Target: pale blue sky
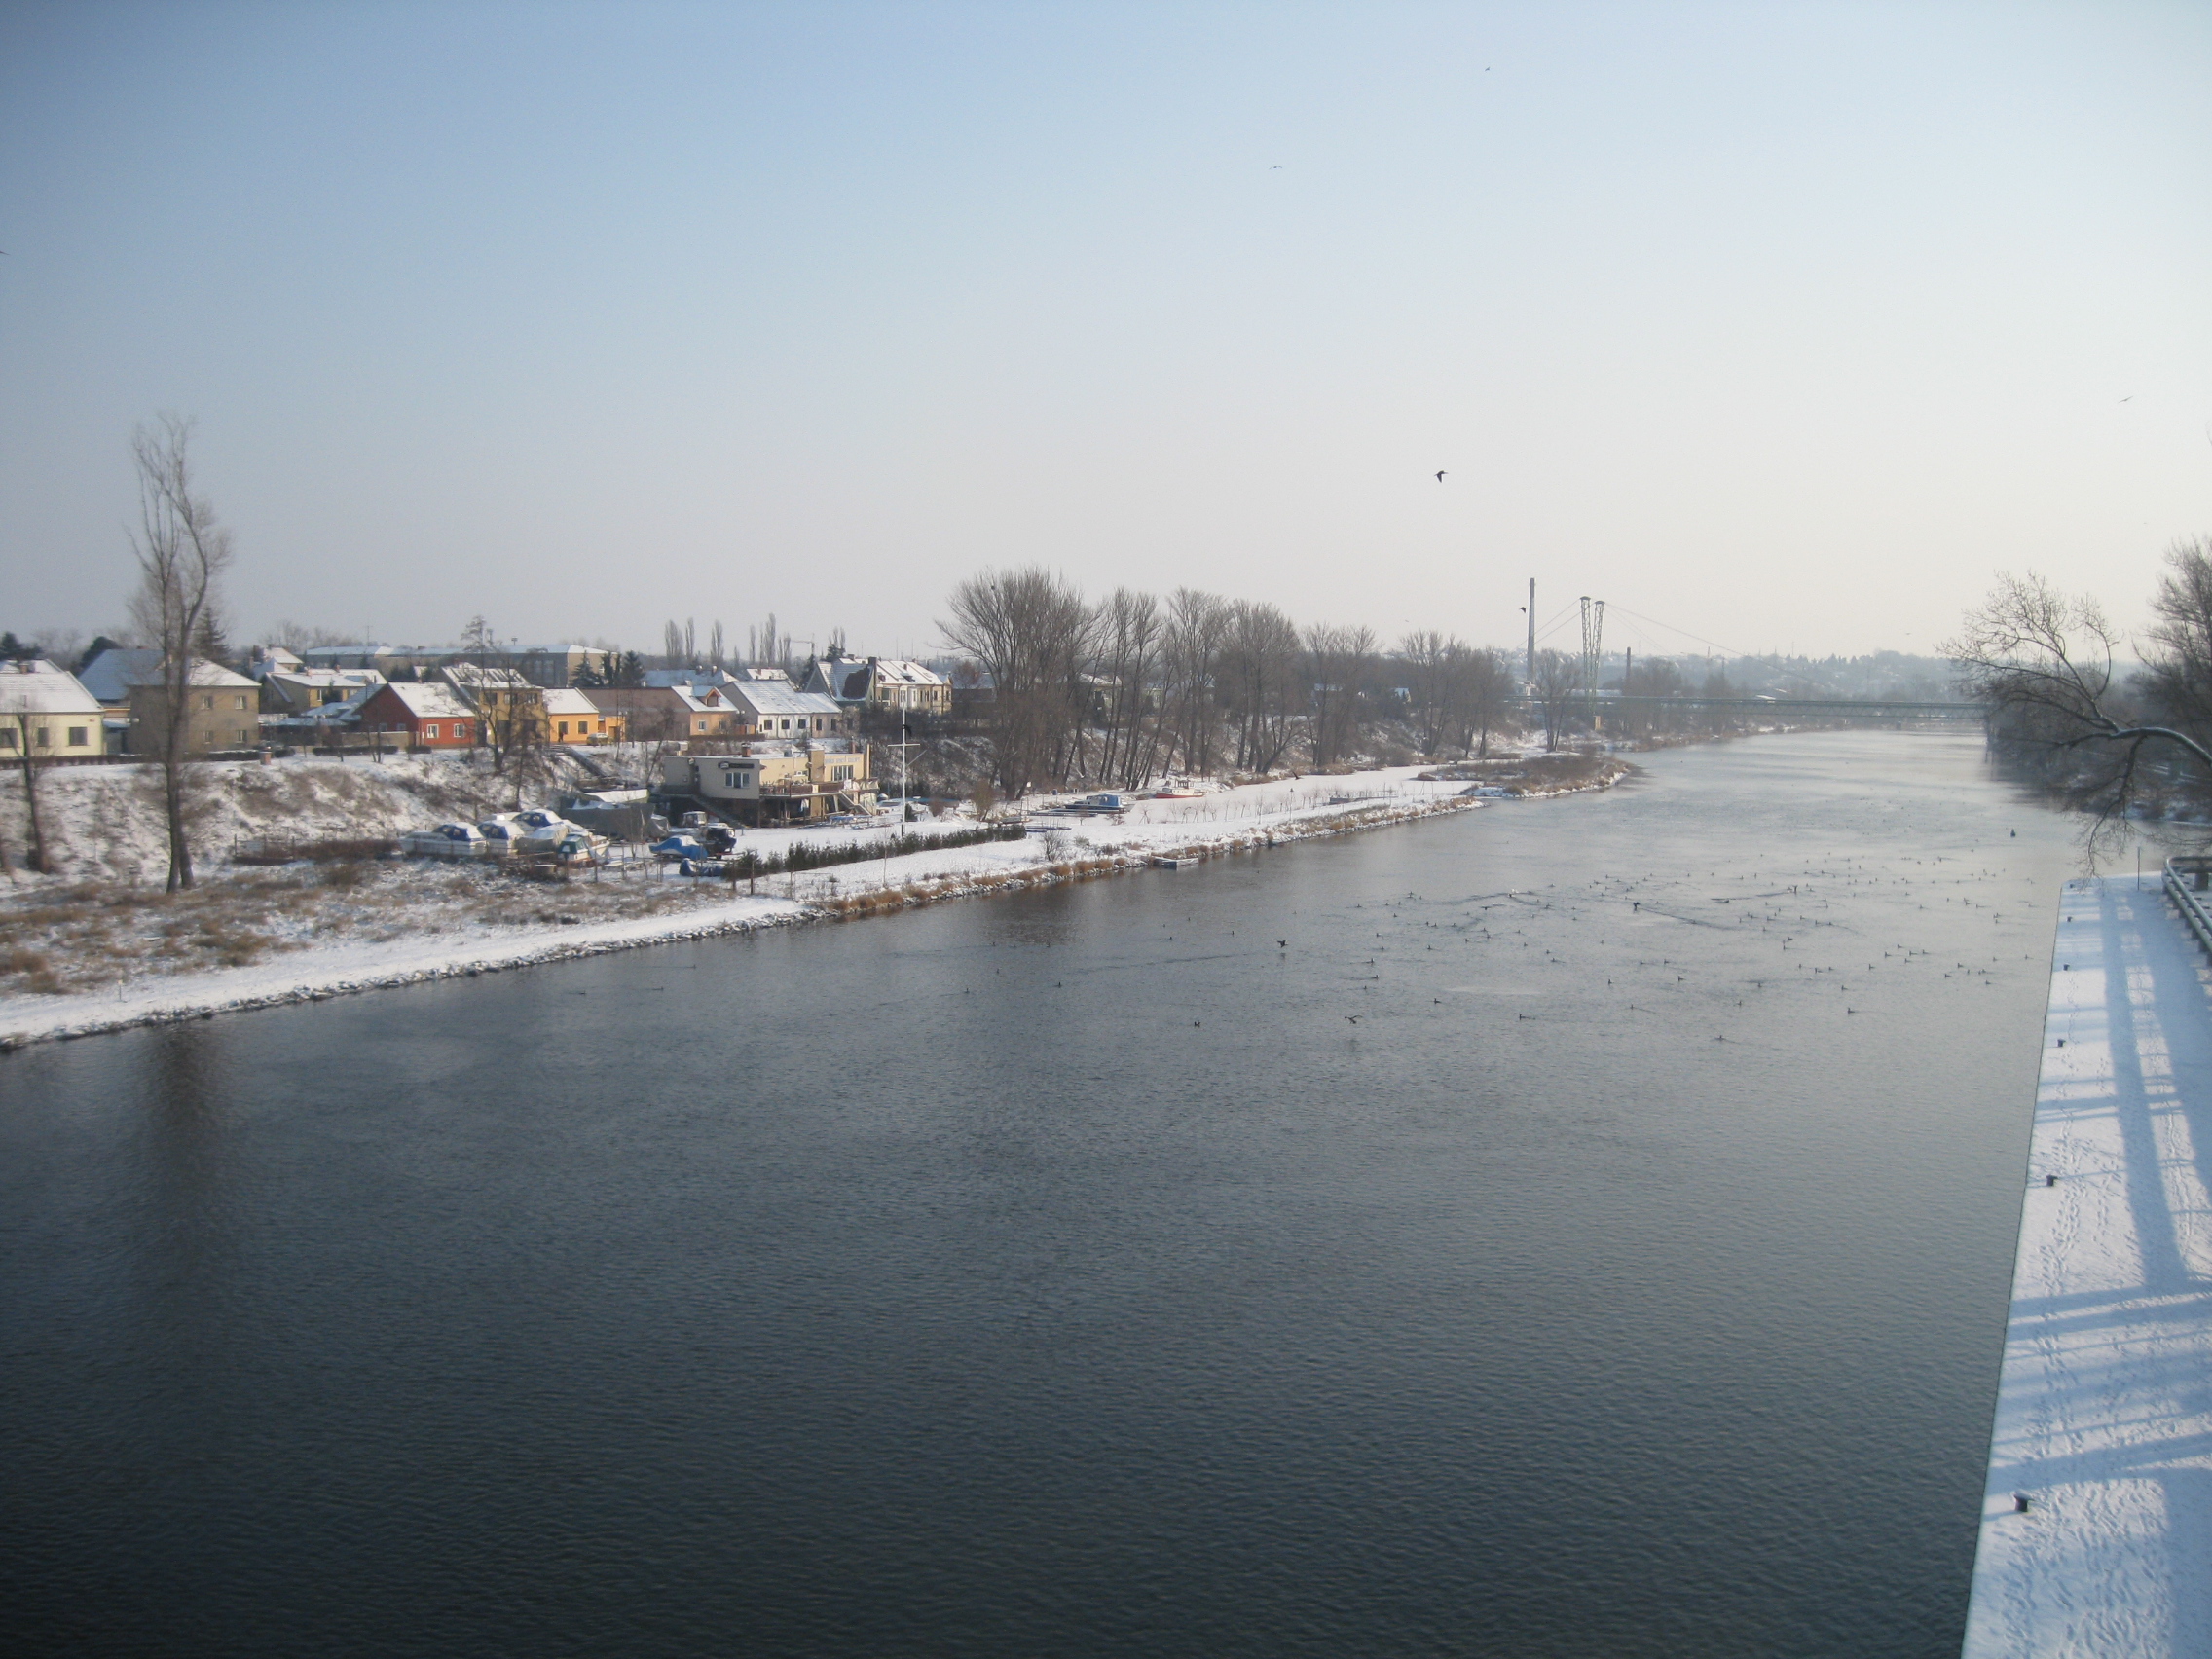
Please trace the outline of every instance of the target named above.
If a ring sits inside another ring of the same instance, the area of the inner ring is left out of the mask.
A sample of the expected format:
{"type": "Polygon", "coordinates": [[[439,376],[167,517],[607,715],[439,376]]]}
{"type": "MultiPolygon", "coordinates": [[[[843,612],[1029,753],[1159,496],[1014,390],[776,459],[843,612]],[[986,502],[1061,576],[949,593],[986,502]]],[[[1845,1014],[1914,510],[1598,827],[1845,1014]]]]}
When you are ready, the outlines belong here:
{"type": "Polygon", "coordinates": [[[667,615],[846,632],[858,649],[925,649],[949,584],[984,563],[1049,562],[1088,587],[1191,583],[1395,633],[1415,622],[1509,642],[1530,574],[1545,615],[1583,591],[1737,649],[1926,649],[1999,568],[2038,567],[2136,620],[2165,544],[2212,526],[2212,6],[655,6],[75,4],[0,12],[0,622],[94,627],[123,613],[131,424],[166,409],[198,417],[203,482],[239,536],[233,602],[241,638],[281,614],[396,639],[451,638],[474,610],[522,637],[603,634],[651,647],[667,615]]]}

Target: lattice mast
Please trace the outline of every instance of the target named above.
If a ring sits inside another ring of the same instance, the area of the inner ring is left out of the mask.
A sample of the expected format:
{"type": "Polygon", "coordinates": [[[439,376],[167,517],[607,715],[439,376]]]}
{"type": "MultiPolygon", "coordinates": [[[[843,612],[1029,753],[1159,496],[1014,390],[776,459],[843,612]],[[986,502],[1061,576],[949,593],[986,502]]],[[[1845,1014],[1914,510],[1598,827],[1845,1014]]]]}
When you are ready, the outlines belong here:
{"type": "Polygon", "coordinates": [[[1582,643],[1581,680],[1586,710],[1595,728],[1597,718],[1597,696],[1603,661],[1602,636],[1604,602],[1582,595],[1580,600],[1582,643]]]}

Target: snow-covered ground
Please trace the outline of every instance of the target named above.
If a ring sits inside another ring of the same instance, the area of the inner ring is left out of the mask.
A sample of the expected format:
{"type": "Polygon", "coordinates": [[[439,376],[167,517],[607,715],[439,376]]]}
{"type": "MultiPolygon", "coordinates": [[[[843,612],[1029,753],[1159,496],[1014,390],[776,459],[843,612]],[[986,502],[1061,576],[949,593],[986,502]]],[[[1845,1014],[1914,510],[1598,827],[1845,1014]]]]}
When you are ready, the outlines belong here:
{"type": "Polygon", "coordinates": [[[2212,1014],[2200,951],[2152,876],[2071,882],[2063,893],[2022,1227],[1965,1651],[1967,1659],[2071,1655],[2157,1656],[2212,1653],[2212,1014]]]}
{"type": "MultiPolygon", "coordinates": [[[[492,868],[376,865],[317,874],[312,865],[244,872],[171,902],[149,890],[129,900],[135,908],[95,930],[78,920],[103,905],[96,887],[27,878],[0,911],[5,937],[44,946],[51,968],[36,984],[28,969],[0,984],[0,1043],[11,1045],[223,1010],[253,1007],[814,917],[854,913],[1111,872],[1167,858],[1200,858],[1478,806],[1459,780],[1422,781],[1410,766],[1214,790],[1195,799],[1139,801],[1116,817],[1038,816],[1028,837],[910,853],[758,879],[748,892],[712,880],[685,880],[647,862],[556,886],[519,882],[492,868]],[[45,917],[46,935],[30,938],[31,918],[45,917]]],[[[296,771],[278,787],[319,802],[300,836],[383,833],[418,822],[451,781],[383,768],[385,777],[333,783],[327,760],[318,772],[296,771]],[[389,793],[370,821],[368,792],[389,793]]],[[[882,844],[904,830],[926,835],[955,825],[889,825],[747,831],[739,845],[771,856],[793,842],[882,844]]],[[[81,801],[62,823],[91,841],[99,828],[81,801]]],[[[160,879],[157,841],[132,852],[146,881],[160,879]]],[[[80,788],[89,795],[129,787],[108,768],[80,788]]],[[[245,781],[219,786],[251,800],[260,778],[250,767],[245,781]]],[[[240,818],[277,834],[281,822],[257,813],[240,818]]],[[[127,908],[111,888],[108,906],[127,908]]],[[[351,761],[350,776],[373,770],[351,761]]]]}

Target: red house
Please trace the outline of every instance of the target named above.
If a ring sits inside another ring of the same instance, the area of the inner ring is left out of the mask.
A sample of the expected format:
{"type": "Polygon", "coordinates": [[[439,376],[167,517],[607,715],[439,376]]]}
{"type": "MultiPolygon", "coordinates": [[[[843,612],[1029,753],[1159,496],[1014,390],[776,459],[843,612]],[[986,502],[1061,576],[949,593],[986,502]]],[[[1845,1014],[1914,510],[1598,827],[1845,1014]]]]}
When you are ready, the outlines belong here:
{"type": "Polygon", "coordinates": [[[386,683],[360,705],[356,727],[363,732],[381,731],[406,734],[408,748],[446,749],[468,747],[476,738],[476,713],[449,685],[436,682],[386,683]]]}

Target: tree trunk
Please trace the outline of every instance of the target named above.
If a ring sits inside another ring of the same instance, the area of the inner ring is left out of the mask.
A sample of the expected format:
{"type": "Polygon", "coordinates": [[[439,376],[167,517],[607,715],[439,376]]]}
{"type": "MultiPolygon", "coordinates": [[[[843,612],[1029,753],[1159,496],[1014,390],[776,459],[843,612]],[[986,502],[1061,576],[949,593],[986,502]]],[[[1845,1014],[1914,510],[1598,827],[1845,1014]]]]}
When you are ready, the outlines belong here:
{"type": "Polygon", "coordinates": [[[38,873],[54,873],[48,855],[40,811],[38,764],[30,752],[27,722],[19,722],[27,831],[26,867],[38,873]]]}
{"type": "Polygon", "coordinates": [[[195,884],[188,837],[184,820],[183,791],[186,742],[189,725],[189,688],[184,695],[171,698],[166,714],[165,745],[162,762],[166,818],[169,847],[169,863],[165,891],[190,890],[195,884]]]}

